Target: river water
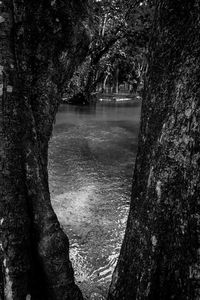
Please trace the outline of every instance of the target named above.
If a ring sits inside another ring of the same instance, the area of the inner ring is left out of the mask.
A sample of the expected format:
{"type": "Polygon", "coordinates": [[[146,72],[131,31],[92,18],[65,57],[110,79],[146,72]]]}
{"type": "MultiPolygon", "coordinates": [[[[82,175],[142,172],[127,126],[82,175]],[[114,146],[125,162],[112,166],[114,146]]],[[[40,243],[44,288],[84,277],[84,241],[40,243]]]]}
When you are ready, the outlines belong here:
{"type": "Polygon", "coordinates": [[[105,291],[108,287],[111,277],[120,249],[126,224],[130,198],[132,177],[137,147],[137,139],[140,116],[140,104],[137,100],[124,104],[99,103],[95,106],[87,107],[81,107],[66,105],[62,105],[58,112],[49,151],[49,175],[52,203],[60,222],[70,241],[70,255],[75,271],[76,280],[81,287],[87,286],[92,291],[105,291]]]}

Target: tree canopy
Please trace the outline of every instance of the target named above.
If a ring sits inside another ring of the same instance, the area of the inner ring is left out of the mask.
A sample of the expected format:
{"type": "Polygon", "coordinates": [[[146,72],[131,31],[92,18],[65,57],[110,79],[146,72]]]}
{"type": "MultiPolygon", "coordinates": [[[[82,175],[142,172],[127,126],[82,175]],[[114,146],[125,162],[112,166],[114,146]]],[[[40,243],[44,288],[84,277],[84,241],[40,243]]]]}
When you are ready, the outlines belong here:
{"type": "Polygon", "coordinates": [[[121,77],[119,79],[122,83],[125,79],[122,74],[126,70],[121,70],[126,66],[127,80],[133,84],[138,83],[143,81],[144,74],[146,70],[147,60],[146,56],[152,21],[154,8],[149,2],[129,1],[90,1],[90,17],[88,21],[88,25],[90,32],[91,39],[88,54],[83,64],[75,73],[70,83],[68,91],[68,97],[74,95],[82,93],[86,102],[90,102],[90,95],[95,92],[98,84],[105,81],[109,75],[114,83],[116,75],[115,74],[119,65],[121,77]]]}

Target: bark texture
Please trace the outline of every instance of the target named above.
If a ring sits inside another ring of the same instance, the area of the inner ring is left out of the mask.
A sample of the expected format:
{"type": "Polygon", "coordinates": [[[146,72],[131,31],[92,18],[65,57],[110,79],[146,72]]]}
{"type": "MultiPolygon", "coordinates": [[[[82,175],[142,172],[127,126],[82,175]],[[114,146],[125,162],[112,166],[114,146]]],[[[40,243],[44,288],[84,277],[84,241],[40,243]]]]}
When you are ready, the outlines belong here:
{"type": "Polygon", "coordinates": [[[186,299],[195,300],[200,299],[200,55],[200,1],[176,0],[159,0],[157,4],[153,34],[150,45],[150,59],[149,68],[142,108],[142,116],[138,152],[134,174],[131,205],[124,239],[119,259],[113,276],[108,298],[110,300],[125,300],[144,299],[153,300],[186,299]]]}
{"type": "Polygon", "coordinates": [[[72,76],[75,66],[79,64],[86,54],[88,38],[82,22],[86,1],[42,1],[4,0],[0,5],[0,172],[0,262],[1,266],[0,277],[0,299],[13,300],[31,299],[40,300],[54,299],[77,300],[82,299],[81,293],[74,281],[73,269],[69,257],[69,244],[68,239],[61,229],[59,223],[51,205],[49,192],[47,167],[48,159],[48,144],[52,131],[53,124],[61,96],[64,83],[72,76]]]}

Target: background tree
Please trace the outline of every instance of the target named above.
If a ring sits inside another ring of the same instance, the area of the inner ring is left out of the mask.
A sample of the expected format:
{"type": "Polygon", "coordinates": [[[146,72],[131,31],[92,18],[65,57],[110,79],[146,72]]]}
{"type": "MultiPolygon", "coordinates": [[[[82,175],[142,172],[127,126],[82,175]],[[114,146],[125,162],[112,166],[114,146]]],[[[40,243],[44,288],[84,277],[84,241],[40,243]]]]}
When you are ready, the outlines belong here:
{"type": "Polygon", "coordinates": [[[200,11],[200,5],[199,1],[176,0],[159,0],[156,5],[155,19],[149,51],[149,68],[142,107],[142,117],[137,158],[134,172],[132,198],[125,236],[117,265],[113,275],[108,298],[109,300],[158,299],[166,300],[171,299],[200,299],[200,294],[200,205],[200,175],[199,171],[200,163],[200,154],[199,150],[200,140],[200,83],[199,79],[200,69],[200,25],[199,21],[200,11]]]}
{"type": "Polygon", "coordinates": [[[102,58],[113,46],[120,38],[122,34],[122,30],[124,26],[124,13],[122,9],[122,5],[123,1],[115,0],[103,0],[99,1],[95,0],[91,0],[89,9],[90,11],[90,17],[88,20],[88,26],[90,29],[90,37],[91,39],[87,59],[79,71],[75,73],[75,78],[72,79],[71,89],[73,85],[75,88],[74,95],[75,93],[74,101],[79,97],[81,102],[89,103],[92,98],[91,95],[95,90],[98,80],[97,80],[99,68],[101,70],[100,61],[102,58]],[[85,78],[84,79],[76,82],[77,76],[85,78]],[[81,86],[77,86],[77,82],[81,86]]]}
{"type": "Polygon", "coordinates": [[[86,1],[16,1],[6,0],[0,3],[0,171],[0,265],[0,299],[33,299],[37,300],[56,299],[82,299],[81,293],[74,282],[73,270],[69,258],[69,248],[68,239],[61,229],[56,216],[51,206],[48,182],[47,164],[48,160],[48,142],[51,136],[53,123],[61,96],[64,83],[72,76],[75,66],[81,62],[87,51],[89,41],[87,33],[82,21],[85,17],[86,9],[86,1]]]}
{"type": "MultiPolygon", "coordinates": [[[[150,25],[152,21],[153,9],[149,2],[133,1],[126,0],[122,1],[116,0],[105,0],[97,1],[90,1],[90,13],[91,17],[88,20],[88,26],[90,29],[90,35],[91,39],[87,58],[82,65],[75,73],[71,81],[66,94],[68,100],[73,94],[74,97],[69,101],[90,103],[91,99],[92,100],[98,84],[105,81],[111,69],[115,69],[115,78],[116,76],[116,71],[115,67],[119,64],[120,58],[124,62],[127,57],[126,64],[128,66],[131,56],[131,63],[133,62],[133,58],[135,58],[134,67],[134,73],[137,72],[141,79],[146,69],[146,60],[145,56],[146,52],[145,50],[149,39],[149,35],[150,25]],[[125,53],[125,56],[119,53],[125,53]],[[114,61],[114,57],[116,57],[116,61],[114,61]]],[[[125,71],[130,74],[129,68],[125,71]]]]}

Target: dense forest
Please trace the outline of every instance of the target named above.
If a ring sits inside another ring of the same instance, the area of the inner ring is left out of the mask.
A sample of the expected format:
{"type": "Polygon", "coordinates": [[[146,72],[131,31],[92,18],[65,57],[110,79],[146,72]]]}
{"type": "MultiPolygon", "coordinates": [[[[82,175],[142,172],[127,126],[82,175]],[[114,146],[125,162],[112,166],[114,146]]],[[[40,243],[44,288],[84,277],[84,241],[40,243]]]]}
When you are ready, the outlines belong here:
{"type": "MultiPolygon", "coordinates": [[[[199,104],[200,90],[199,76],[200,72],[199,52],[200,48],[200,4],[198,0],[147,0],[143,1],[119,0],[59,0],[30,1],[2,0],[0,6],[0,188],[0,299],[4,300],[80,300],[85,298],[75,281],[73,268],[69,256],[69,241],[60,224],[52,207],[49,188],[48,165],[48,148],[58,107],[63,100],[73,104],[89,105],[97,101],[96,94],[105,92],[107,87],[114,93],[118,93],[120,84],[126,84],[133,95],[139,94],[142,102],[141,120],[137,156],[134,171],[130,209],[124,238],[119,258],[112,277],[107,300],[154,300],[183,299],[200,300],[200,182],[199,178],[200,156],[200,108],[199,104]]],[[[90,299],[104,299],[100,294],[90,299]]]]}

